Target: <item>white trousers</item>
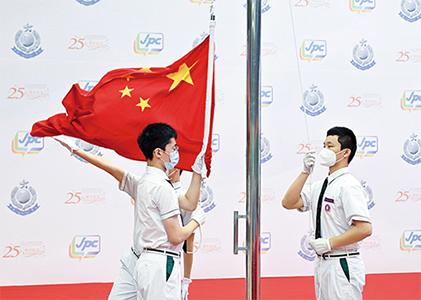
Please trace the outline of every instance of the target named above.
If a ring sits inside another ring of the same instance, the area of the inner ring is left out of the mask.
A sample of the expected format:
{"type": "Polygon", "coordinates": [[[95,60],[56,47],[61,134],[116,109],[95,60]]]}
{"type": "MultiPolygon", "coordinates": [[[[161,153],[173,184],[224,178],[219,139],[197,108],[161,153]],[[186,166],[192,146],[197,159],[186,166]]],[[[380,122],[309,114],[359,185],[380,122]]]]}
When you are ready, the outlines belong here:
{"type": "Polygon", "coordinates": [[[111,300],[136,300],[137,297],[136,284],[133,277],[134,270],[138,259],[130,250],[123,252],[121,259],[121,266],[120,271],[115,281],[112,289],[108,299],[111,300]]]}
{"type": "Polygon", "coordinates": [[[314,267],[315,286],[316,298],[319,300],[358,300],[362,299],[362,293],[365,282],[365,267],[360,255],[350,257],[326,259],[316,257],[314,267]]]}
{"type": "Polygon", "coordinates": [[[178,258],[157,253],[147,252],[143,252],[137,261],[133,276],[136,283],[137,291],[137,300],[170,300],[179,299],[181,291],[180,280],[180,259],[178,258]]]}

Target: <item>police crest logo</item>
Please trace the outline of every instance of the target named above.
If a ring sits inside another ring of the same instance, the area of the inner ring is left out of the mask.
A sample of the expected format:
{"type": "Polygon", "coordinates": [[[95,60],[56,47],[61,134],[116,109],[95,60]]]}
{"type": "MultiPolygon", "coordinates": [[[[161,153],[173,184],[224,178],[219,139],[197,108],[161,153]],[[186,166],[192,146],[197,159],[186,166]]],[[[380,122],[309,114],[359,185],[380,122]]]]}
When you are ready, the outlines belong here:
{"type": "Polygon", "coordinates": [[[200,198],[199,197],[199,202],[205,213],[207,213],[216,207],[216,205],[213,200],[213,193],[212,189],[208,186],[203,186],[202,192],[200,198]]]}
{"type": "Polygon", "coordinates": [[[314,232],[315,231],[311,230],[301,238],[301,249],[298,253],[301,257],[308,261],[314,261],[316,254],[315,252],[309,244],[308,242],[310,239],[314,239],[314,232]]]}
{"type": "Polygon", "coordinates": [[[90,6],[95,4],[99,2],[101,0],[75,0],[79,3],[85,6],[90,6]]]}
{"type": "Polygon", "coordinates": [[[421,140],[416,136],[418,135],[413,134],[410,138],[405,141],[404,146],[404,154],[401,156],[404,161],[412,165],[415,165],[421,163],[421,140]]]}
{"type": "Polygon", "coordinates": [[[326,107],[324,105],[324,97],[321,91],[316,88],[318,87],[313,84],[310,88],[310,89],[305,91],[303,94],[303,105],[299,108],[309,116],[317,116],[321,114],[325,111],[326,111],[326,107]]]}
{"type": "MultiPolygon", "coordinates": [[[[271,7],[268,2],[270,1],[268,0],[264,0],[262,1],[261,2],[261,12],[264,13],[268,11],[270,8],[271,10],[271,7]]],[[[247,4],[246,2],[243,6],[246,8],[247,8],[247,4]]]]}
{"type": "Polygon", "coordinates": [[[376,63],[374,60],[374,52],[371,46],[367,44],[366,40],[362,39],[353,49],[353,59],[351,62],[352,65],[359,69],[363,71],[367,70],[373,67],[376,63]]]}
{"type": "Polygon", "coordinates": [[[400,17],[407,21],[412,23],[413,22],[418,21],[421,17],[421,5],[420,0],[402,0],[401,3],[401,11],[399,14],[400,17]]]}
{"type": "Polygon", "coordinates": [[[40,36],[36,30],[34,30],[32,25],[28,24],[24,26],[24,30],[20,30],[16,33],[15,38],[15,45],[12,49],[16,54],[24,58],[28,59],[37,56],[43,52],[43,50],[40,45],[41,44],[41,40],[40,36]]]}
{"type": "Polygon", "coordinates": [[[204,32],[202,32],[199,37],[195,38],[192,45],[192,48],[194,48],[202,42],[208,35],[208,33],[204,32]]]}
{"type": "Polygon", "coordinates": [[[32,213],[36,211],[40,206],[36,203],[37,195],[35,189],[28,185],[28,181],[23,180],[20,184],[20,187],[16,187],[12,190],[11,195],[11,203],[7,207],[13,212],[19,215],[24,216],[32,213]]]}
{"type": "Polygon", "coordinates": [[[261,154],[260,152],[261,159],[261,163],[264,163],[268,161],[272,158],[272,154],[270,152],[270,144],[267,138],[264,137],[262,133],[261,138],[261,154]]]}
{"type": "MultiPolygon", "coordinates": [[[[96,146],[82,140],[78,139],[77,138],[75,142],[77,146],[86,152],[99,156],[103,156],[103,154],[101,151],[100,147],[96,146]]],[[[79,155],[74,154],[73,156],[77,159],[82,162],[87,163],[85,160],[78,156],[79,155]]]]}
{"type": "Polygon", "coordinates": [[[361,184],[368,196],[368,204],[367,202],[368,208],[369,210],[374,207],[376,203],[374,202],[373,198],[373,194],[372,190],[367,184],[365,180],[361,180],[360,182],[361,184]]]}

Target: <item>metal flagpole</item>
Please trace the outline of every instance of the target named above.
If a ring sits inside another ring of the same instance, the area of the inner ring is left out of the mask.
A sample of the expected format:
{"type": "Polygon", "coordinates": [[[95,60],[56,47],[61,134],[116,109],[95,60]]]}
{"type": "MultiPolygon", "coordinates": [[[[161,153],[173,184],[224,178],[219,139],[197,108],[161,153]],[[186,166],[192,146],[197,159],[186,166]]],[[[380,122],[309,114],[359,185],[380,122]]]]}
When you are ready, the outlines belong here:
{"type": "Polygon", "coordinates": [[[234,211],[234,254],[238,254],[239,250],[246,250],[246,299],[260,299],[260,197],[261,191],[260,186],[261,178],[260,157],[261,125],[260,78],[260,59],[261,29],[261,0],[247,0],[247,164],[246,215],[239,215],[238,211],[234,211]],[[246,219],[246,247],[238,247],[238,221],[241,217],[246,219]]]}
{"type": "Polygon", "coordinates": [[[248,0],[247,3],[247,196],[246,200],[247,218],[246,245],[247,249],[247,275],[246,279],[247,283],[247,299],[260,299],[260,191],[260,169],[260,151],[261,129],[260,77],[261,10],[261,0],[248,0]]]}

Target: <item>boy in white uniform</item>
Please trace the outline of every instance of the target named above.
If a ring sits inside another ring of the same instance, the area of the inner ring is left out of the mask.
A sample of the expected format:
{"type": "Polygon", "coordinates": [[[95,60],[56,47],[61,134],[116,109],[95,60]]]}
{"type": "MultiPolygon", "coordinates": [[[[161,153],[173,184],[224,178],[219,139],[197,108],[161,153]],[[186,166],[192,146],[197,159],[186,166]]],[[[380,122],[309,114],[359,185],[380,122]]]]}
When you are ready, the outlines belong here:
{"type": "Polygon", "coordinates": [[[179,259],[182,242],[187,239],[196,228],[205,222],[205,215],[203,210],[197,210],[189,223],[185,227],[181,226],[179,206],[187,210],[195,210],[200,196],[201,175],[204,171],[204,162],[203,157],[197,159],[192,168],[194,171],[190,187],[185,196],[178,198],[165,172],[174,167],[178,161],[178,148],[176,144],[177,132],[170,126],[163,123],[150,124],[143,130],[138,139],[139,146],[147,161],[146,171],[142,179],[113,164],[106,159],[86,152],[78,148],[72,140],[64,138],[55,138],[72,152],[96,166],[109,173],[119,181],[119,188],[129,194],[135,202],[134,241],[134,251],[141,251],[140,256],[137,261],[133,276],[136,285],[137,299],[178,299],[180,295],[179,259]]]}
{"type": "Polygon", "coordinates": [[[309,151],[304,158],[304,169],[285,194],[282,204],[286,209],[297,209],[301,211],[311,210],[315,224],[315,239],[308,242],[317,254],[315,261],[315,290],[317,299],[341,300],[362,299],[362,292],[365,281],[365,273],[364,264],[358,252],[359,242],[372,234],[372,227],[367,205],[367,194],[357,179],[349,174],[348,165],[354,156],[357,146],[356,137],[350,129],[343,127],[334,127],[329,130],[324,143],[324,147],[319,156],[321,165],[329,167],[329,176],[323,181],[315,182],[309,187],[304,185],[314,167],[315,159],[315,151],[309,151]]]}

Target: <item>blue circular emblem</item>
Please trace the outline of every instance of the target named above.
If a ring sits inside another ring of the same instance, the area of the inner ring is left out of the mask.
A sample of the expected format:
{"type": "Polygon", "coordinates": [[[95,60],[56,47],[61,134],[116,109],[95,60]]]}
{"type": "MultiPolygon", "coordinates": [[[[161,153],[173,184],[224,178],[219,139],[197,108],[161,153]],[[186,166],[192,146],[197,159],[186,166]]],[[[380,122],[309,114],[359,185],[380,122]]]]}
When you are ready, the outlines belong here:
{"type": "Polygon", "coordinates": [[[32,28],[32,26],[28,24],[24,26],[24,31],[20,30],[16,33],[15,38],[15,47],[12,48],[13,51],[20,56],[27,59],[32,58],[42,53],[43,49],[40,46],[41,40],[40,36],[37,31],[32,28]]]}
{"type": "Polygon", "coordinates": [[[324,105],[324,97],[320,90],[316,89],[318,87],[313,84],[310,88],[310,89],[305,91],[303,94],[303,105],[301,106],[301,110],[305,112],[307,115],[314,116],[320,115],[322,113],[327,109],[324,105]]]}
{"type": "Polygon", "coordinates": [[[403,19],[411,23],[417,21],[421,18],[421,5],[420,0],[402,0],[401,3],[401,11],[399,14],[403,19]]]}
{"type": "Polygon", "coordinates": [[[410,138],[411,139],[407,139],[404,144],[404,155],[402,155],[402,158],[408,163],[414,165],[419,164],[421,161],[421,140],[417,138],[417,135],[413,134],[410,138]]]}
{"type": "Polygon", "coordinates": [[[374,52],[370,45],[368,45],[366,40],[362,39],[359,44],[356,45],[353,49],[353,59],[351,62],[355,67],[361,70],[365,70],[369,69],[375,65],[376,63],[374,60],[374,52]]]}

